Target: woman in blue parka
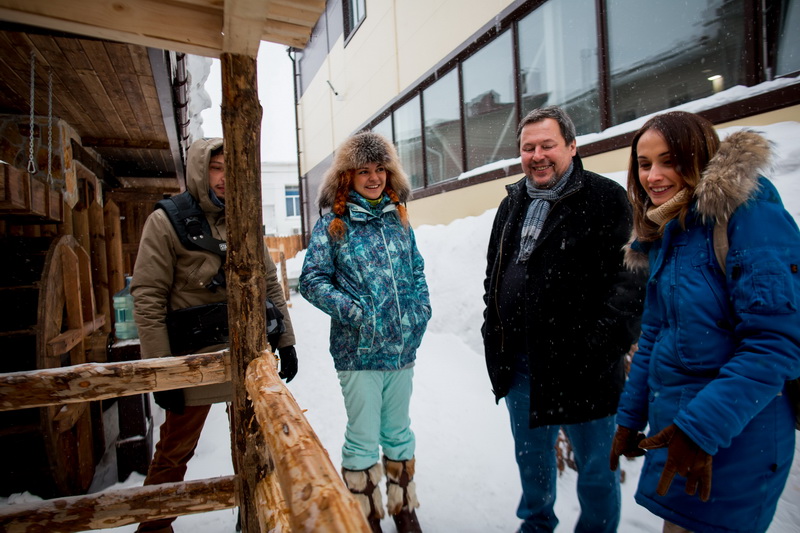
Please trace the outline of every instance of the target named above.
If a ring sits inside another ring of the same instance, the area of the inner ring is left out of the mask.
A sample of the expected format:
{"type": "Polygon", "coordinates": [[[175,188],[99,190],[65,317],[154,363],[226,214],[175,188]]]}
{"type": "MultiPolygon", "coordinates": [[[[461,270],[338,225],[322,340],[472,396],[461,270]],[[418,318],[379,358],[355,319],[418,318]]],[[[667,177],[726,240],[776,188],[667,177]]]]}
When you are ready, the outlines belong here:
{"type": "Polygon", "coordinates": [[[620,455],[632,457],[646,453],[635,501],[665,520],[664,531],[761,533],[768,528],[791,467],[795,443],[793,408],[785,392],[785,381],[800,376],[800,232],[772,184],[759,174],[770,161],[770,143],[752,131],[736,131],[721,144],[710,122],[692,113],[672,112],[652,117],[634,136],[628,176],[628,193],[634,209],[634,239],[626,258],[630,266],[650,266],[640,341],[620,403],[610,465],[615,470],[620,455]],[[640,433],[649,425],[649,439],[640,433]]]}
{"type": "Polygon", "coordinates": [[[318,197],[320,208],[332,208],[314,226],[299,282],[299,290],[304,297],[331,317],[330,348],[343,393],[348,421],[342,453],[343,480],[359,501],[373,531],[380,531],[380,518],[384,516],[378,484],[382,476],[379,447],[383,448],[383,463],[387,476],[387,505],[399,532],[422,531],[414,510],[418,505],[414,480],[415,458],[415,439],[410,427],[409,409],[415,356],[431,314],[423,260],[417,249],[404,204],[410,193],[409,181],[402,169],[394,146],[381,135],[371,132],[361,132],[350,137],[338,149],[332,166],[323,178],[318,197]]]}

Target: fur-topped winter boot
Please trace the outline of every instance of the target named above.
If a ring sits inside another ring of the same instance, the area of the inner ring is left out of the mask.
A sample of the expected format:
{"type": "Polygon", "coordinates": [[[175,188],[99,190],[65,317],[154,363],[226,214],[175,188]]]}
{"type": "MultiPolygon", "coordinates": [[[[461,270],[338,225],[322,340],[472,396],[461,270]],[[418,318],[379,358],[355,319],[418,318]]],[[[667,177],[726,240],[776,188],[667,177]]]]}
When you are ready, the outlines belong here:
{"type": "Polygon", "coordinates": [[[382,475],[382,469],[380,463],[377,463],[368,469],[358,471],[342,468],[342,473],[344,481],[350,492],[354,494],[356,499],[359,503],[373,533],[381,533],[380,520],[384,517],[384,513],[381,494],[379,485],[382,475]]]}
{"type": "Polygon", "coordinates": [[[387,487],[388,510],[396,525],[398,533],[423,533],[414,509],[419,507],[415,483],[413,479],[415,471],[415,458],[405,461],[393,461],[384,456],[383,461],[388,480],[387,487]]]}

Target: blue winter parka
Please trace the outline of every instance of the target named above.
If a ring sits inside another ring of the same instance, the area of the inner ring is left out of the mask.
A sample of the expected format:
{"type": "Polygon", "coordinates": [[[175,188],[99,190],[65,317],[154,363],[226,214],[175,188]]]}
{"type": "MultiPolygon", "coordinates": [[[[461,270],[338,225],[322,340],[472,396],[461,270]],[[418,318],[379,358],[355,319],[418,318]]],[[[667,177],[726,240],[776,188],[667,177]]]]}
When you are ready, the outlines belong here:
{"type": "Polygon", "coordinates": [[[696,200],[683,228],[678,220],[668,222],[662,238],[652,243],[633,242],[631,256],[645,252],[650,268],[639,344],[619,406],[617,421],[618,425],[655,434],[674,423],[713,458],[710,502],[685,494],[686,479],[677,475],[665,497],[655,491],[668,454],[666,448],[647,451],[636,497],[638,503],[664,519],[695,532],[764,532],[769,525],[792,464],[795,434],[792,408],[783,388],[786,380],[800,376],[800,231],[789,213],[785,210],[775,186],[756,172],[764,163],[757,154],[766,141],[752,132],[738,132],[723,143],[695,193],[696,200]],[[724,273],[714,254],[713,221],[717,218],[729,219],[727,226],[729,245],[724,273]]]}
{"type": "Polygon", "coordinates": [[[413,230],[402,225],[395,204],[384,194],[375,207],[354,191],[348,197],[347,211],[343,217],[347,230],[342,240],[334,240],[328,232],[328,226],[335,215],[329,212],[318,220],[313,230],[299,281],[299,291],[306,299],[331,317],[330,350],[337,370],[399,370],[410,366],[414,361],[431,313],[429,294],[424,272],[424,261],[417,248],[413,230]]]}

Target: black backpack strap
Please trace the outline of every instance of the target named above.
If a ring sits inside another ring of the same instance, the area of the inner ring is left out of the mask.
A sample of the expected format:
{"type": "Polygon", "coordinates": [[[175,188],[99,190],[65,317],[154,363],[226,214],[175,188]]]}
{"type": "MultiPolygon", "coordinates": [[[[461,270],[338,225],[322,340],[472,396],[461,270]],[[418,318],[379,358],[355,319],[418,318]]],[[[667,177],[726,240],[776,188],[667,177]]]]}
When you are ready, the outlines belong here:
{"type": "Polygon", "coordinates": [[[189,249],[202,249],[218,255],[225,261],[227,248],[226,242],[212,237],[210,227],[204,213],[197,203],[193,196],[187,191],[185,192],[157,202],[156,207],[164,210],[173,226],[182,244],[189,249]]]}
{"type": "Polygon", "coordinates": [[[187,190],[185,192],[157,202],[155,208],[164,210],[184,247],[188,249],[195,249],[208,251],[221,257],[222,263],[219,270],[207,287],[210,291],[215,292],[218,287],[226,287],[224,268],[226,257],[227,245],[225,241],[218,240],[211,235],[211,229],[204,213],[193,196],[187,190]]]}

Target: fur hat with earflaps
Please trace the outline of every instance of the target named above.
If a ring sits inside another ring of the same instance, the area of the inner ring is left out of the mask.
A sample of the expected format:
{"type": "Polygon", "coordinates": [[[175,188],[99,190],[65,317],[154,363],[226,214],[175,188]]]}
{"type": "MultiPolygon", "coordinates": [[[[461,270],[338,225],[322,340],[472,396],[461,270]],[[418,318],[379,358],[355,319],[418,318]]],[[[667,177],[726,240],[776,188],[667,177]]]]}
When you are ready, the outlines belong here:
{"type": "Polygon", "coordinates": [[[340,217],[346,212],[347,197],[352,187],[353,171],[370,163],[378,163],[384,166],[387,176],[385,192],[397,206],[398,213],[404,225],[408,226],[407,213],[403,204],[410,199],[411,189],[409,180],[402,168],[394,145],[382,135],[369,131],[365,131],[353,135],[343,142],[336,153],[333,163],[326,173],[320,186],[318,196],[318,205],[322,208],[330,208],[337,216],[329,225],[329,233],[335,238],[341,238],[346,228],[340,217]]]}

